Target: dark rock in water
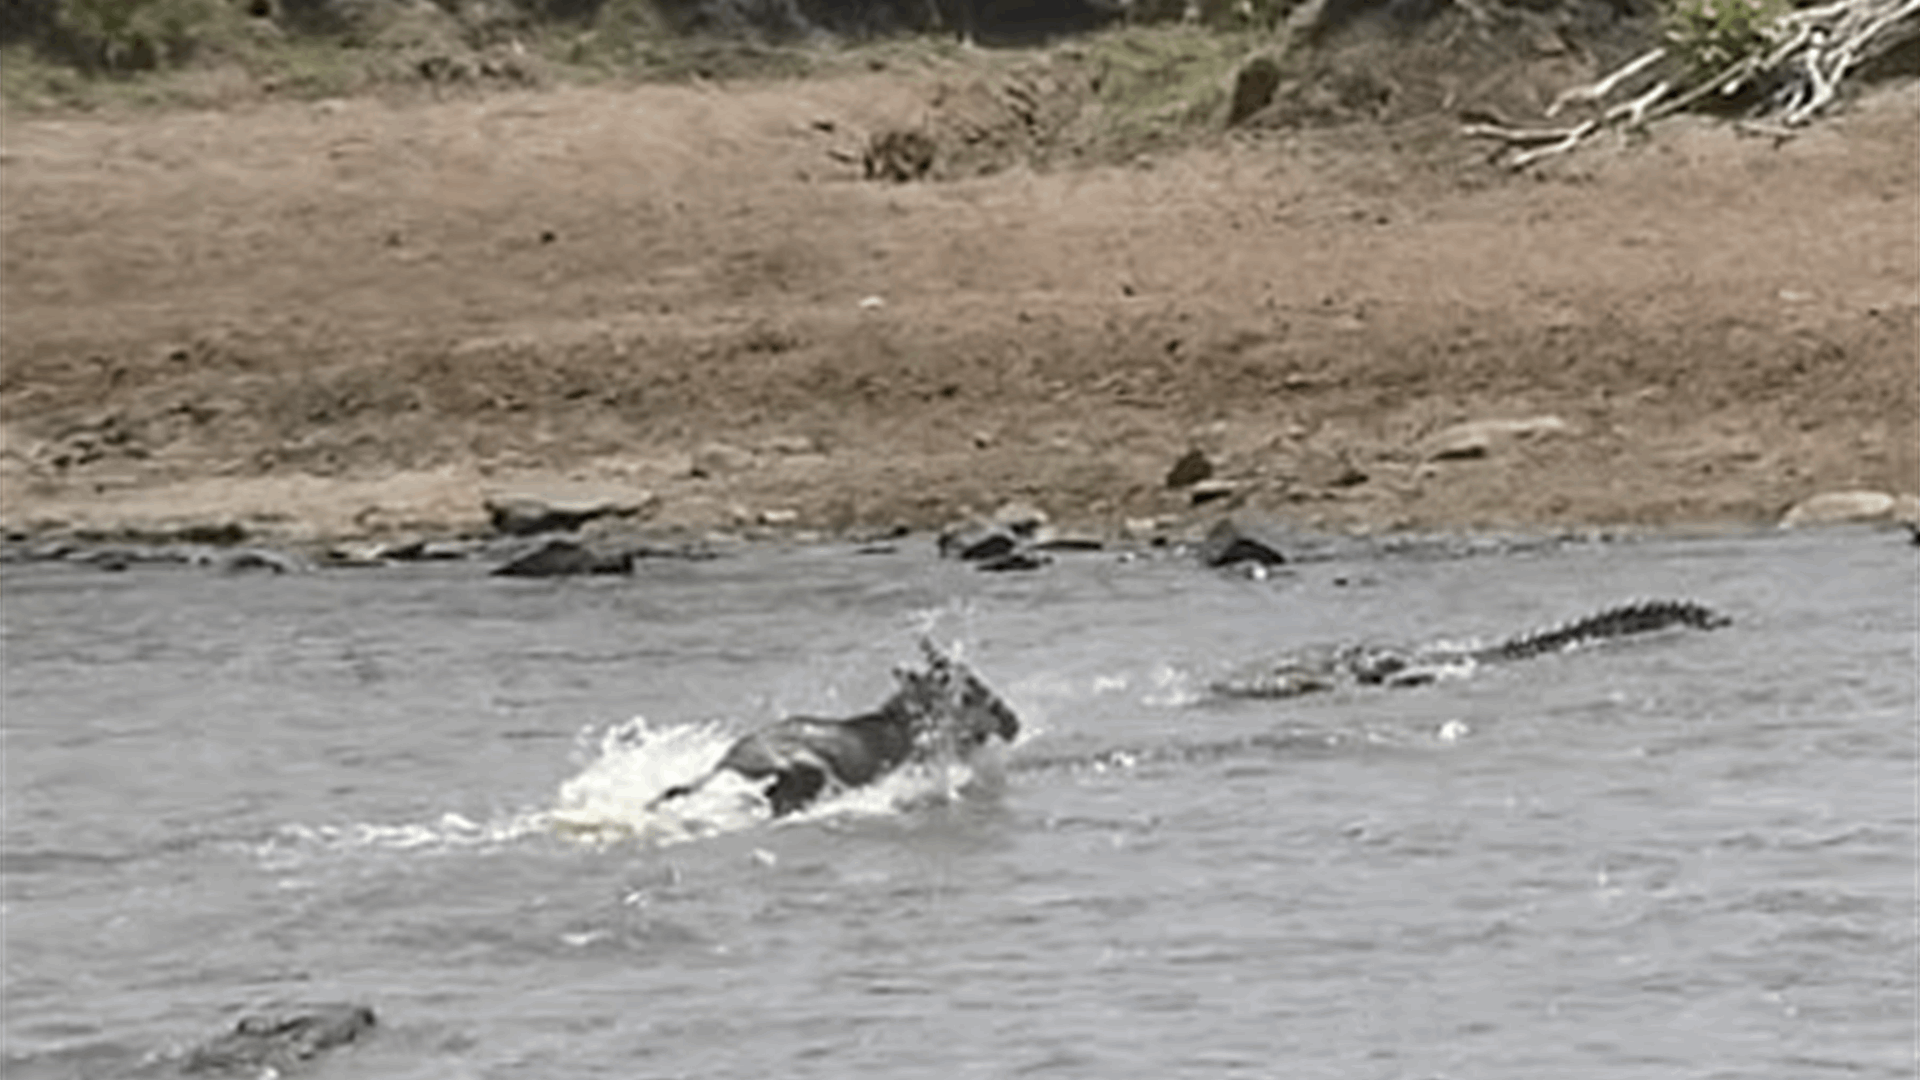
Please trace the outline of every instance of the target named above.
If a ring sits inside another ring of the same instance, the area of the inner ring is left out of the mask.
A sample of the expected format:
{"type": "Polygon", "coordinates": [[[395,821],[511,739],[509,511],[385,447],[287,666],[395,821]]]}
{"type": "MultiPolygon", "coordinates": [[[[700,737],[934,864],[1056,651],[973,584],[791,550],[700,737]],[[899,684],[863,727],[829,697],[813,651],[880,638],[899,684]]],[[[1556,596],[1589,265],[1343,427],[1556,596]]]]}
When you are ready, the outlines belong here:
{"type": "Polygon", "coordinates": [[[639,506],[605,501],[574,505],[564,505],[529,496],[514,496],[487,500],[486,505],[493,528],[500,534],[512,536],[526,536],[549,532],[570,532],[593,520],[609,516],[626,516],[638,512],[639,506]]]}
{"type": "Polygon", "coordinates": [[[994,558],[982,560],[977,565],[978,570],[990,572],[1026,571],[1037,570],[1049,564],[1051,560],[1044,556],[1027,551],[1013,550],[994,558]]]}
{"type": "Polygon", "coordinates": [[[102,570],[112,572],[124,572],[137,562],[144,561],[140,551],[121,547],[72,550],[48,548],[52,558],[63,558],[79,564],[89,565],[102,570]]]}
{"type": "Polygon", "coordinates": [[[1165,480],[1166,488],[1176,489],[1193,485],[1212,477],[1215,467],[1202,451],[1194,449],[1179,458],[1170,470],[1165,480]]]}
{"type": "Polygon", "coordinates": [[[1248,562],[1266,566],[1283,565],[1287,560],[1285,555],[1271,545],[1251,534],[1230,518],[1224,518],[1211,529],[1198,548],[1198,555],[1203,564],[1212,567],[1226,567],[1248,562]]]}
{"type": "Polygon", "coordinates": [[[560,576],[628,574],[632,572],[634,559],[632,552],[604,553],[596,552],[572,541],[556,539],[491,571],[494,576],[549,577],[560,576]]]}
{"type": "Polygon", "coordinates": [[[666,545],[641,544],[628,549],[628,554],[634,559],[675,560],[693,562],[712,561],[722,557],[720,552],[709,546],[698,543],[666,545]]]}
{"type": "Polygon", "coordinates": [[[1048,564],[1050,560],[1036,552],[1057,539],[1050,530],[1046,512],[1024,501],[1003,505],[989,520],[975,520],[951,527],[937,538],[940,556],[977,563],[979,569],[992,571],[1031,570],[1048,564]]]}
{"type": "Polygon", "coordinates": [[[456,561],[471,557],[480,550],[481,545],[473,541],[420,539],[397,544],[380,549],[380,558],[400,562],[439,561],[456,561]]]}
{"type": "Polygon", "coordinates": [[[991,520],[991,526],[1007,530],[1018,540],[1028,541],[1038,537],[1047,526],[1049,519],[1045,512],[1032,504],[1023,502],[1010,502],[996,510],[991,520]]]}
{"type": "Polygon", "coordinates": [[[182,1073],[257,1076],[278,1074],[297,1067],[334,1048],[354,1042],[373,1030],[377,1020],[372,1009],[358,1004],[323,1004],[243,1017],[231,1032],[193,1049],[182,1065],[182,1073]]]}
{"type": "Polygon", "coordinates": [[[227,553],[215,559],[214,563],[221,572],[231,574],[254,572],[264,572],[276,575],[302,571],[305,567],[299,560],[284,553],[263,549],[243,549],[227,553]]]}
{"type": "Polygon", "coordinates": [[[1208,479],[1195,483],[1191,488],[1190,499],[1191,505],[1198,506],[1233,497],[1239,490],[1238,485],[1228,480],[1208,479]]]}
{"type": "Polygon", "coordinates": [[[1100,539],[1093,537],[1070,536],[1054,536],[1036,541],[1030,548],[1037,552],[1097,552],[1105,549],[1105,543],[1100,539]]]}
{"type": "Polygon", "coordinates": [[[970,524],[942,534],[937,542],[941,557],[956,558],[965,561],[978,561],[1004,557],[1019,547],[1019,541],[1011,531],[995,525],[970,524]]]}
{"type": "Polygon", "coordinates": [[[394,542],[364,541],[349,541],[338,544],[326,550],[324,557],[329,565],[340,567],[373,567],[396,563],[465,560],[485,553],[486,542],[475,540],[438,540],[414,539],[394,542]]]}
{"type": "Polygon", "coordinates": [[[243,543],[248,537],[248,530],[238,522],[227,521],[190,524],[174,530],[166,539],[181,543],[227,546],[243,543]]]}

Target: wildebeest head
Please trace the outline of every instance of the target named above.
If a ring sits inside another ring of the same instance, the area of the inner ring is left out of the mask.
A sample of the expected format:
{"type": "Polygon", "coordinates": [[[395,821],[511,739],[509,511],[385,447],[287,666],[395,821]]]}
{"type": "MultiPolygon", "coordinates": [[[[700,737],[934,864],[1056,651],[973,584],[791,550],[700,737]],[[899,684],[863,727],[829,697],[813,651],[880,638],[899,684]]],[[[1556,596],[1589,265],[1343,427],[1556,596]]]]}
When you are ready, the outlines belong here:
{"type": "Polygon", "coordinates": [[[949,740],[956,749],[973,750],[995,735],[1010,743],[1019,735],[1019,722],[1015,712],[966,665],[954,659],[925,638],[920,643],[928,665],[925,670],[901,667],[894,671],[900,686],[894,701],[914,715],[920,738],[936,745],[949,740]]]}

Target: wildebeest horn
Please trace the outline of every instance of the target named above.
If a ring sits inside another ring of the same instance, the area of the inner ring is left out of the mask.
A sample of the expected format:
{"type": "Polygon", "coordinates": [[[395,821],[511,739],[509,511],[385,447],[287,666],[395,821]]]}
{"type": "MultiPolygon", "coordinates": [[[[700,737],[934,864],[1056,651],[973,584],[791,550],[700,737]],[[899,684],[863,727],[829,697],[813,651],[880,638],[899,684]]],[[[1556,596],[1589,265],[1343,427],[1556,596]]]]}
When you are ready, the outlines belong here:
{"type": "Polygon", "coordinates": [[[919,642],[923,655],[934,670],[938,670],[951,667],[953,662],[949,656],[929,637],[923,636],[919,642]]]}

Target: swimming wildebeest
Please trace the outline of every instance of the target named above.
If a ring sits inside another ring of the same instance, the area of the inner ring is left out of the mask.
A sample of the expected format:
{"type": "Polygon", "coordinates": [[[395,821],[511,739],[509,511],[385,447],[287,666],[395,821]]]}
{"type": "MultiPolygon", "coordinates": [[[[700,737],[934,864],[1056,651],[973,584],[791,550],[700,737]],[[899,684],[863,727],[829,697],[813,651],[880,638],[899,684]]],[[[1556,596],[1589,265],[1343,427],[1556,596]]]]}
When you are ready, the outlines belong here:
{"type": "Polygon", "coordinates": [[[652,807],[695,793],[726,771],[760,783],[776,818],[805,808],[826,793],[871,784],[911,760],[933,760],[945,755],[964,760],[996,736],[1010,744],[1020,732],[1017,716],[971,669],[923,639],[926,669],[896,668],[897,690],[874,711],[845,719],[789,717],[735,741],[715,768],[694,782],[670,788],[653,802],[652,807]]]}

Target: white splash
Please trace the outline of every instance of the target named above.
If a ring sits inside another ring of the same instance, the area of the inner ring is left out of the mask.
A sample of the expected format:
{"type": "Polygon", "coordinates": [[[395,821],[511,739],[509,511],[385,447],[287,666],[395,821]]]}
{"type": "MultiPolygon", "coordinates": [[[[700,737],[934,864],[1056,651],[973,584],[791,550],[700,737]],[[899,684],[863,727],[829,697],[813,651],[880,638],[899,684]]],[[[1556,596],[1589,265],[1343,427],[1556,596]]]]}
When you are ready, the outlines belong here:
{"type": "Polygon", "coordinates": [[[671,812],[648,809],[665,790],[704,775],[721,759],[734,738],[721,724],[709,722],[654,730],[639,717],[598,732],[583,732],[583,766],[577,774],[562,783],[550,806],[503,815],[482,824],[450,812],[433,821],[393,824],[285,825],[261,848],[260,856],[277,865],[296,864],[311,848],[427,852],[497,847],[537,837],[556,836],[596,845],[634,839],[665,844],[762,823],[771,815],[758,790],[742,778],[723,775],[694,796],[674,802],[671,812]]]}
{"type": "Polygon", "coordinates": [[[1154,669],[1151,675],[1151,688],[1141,699],[1143,705],[1159,708],[1179,708],[1195,705],[1206,698],[1206,683],[1194,672],[1163,664],[1154,669]]]}
{"type": "Polygon", "coordinates": [[[668,807],[652,806],[670,787],[691,782],[709,772],[725,754],[735,738],[717,721],[654,729],[640,716],[603,732],[596,751],[580,772],[562,784],[552,807],[537,816],[544,830],[594,844],[634,838],[666,844],[765,821],[769,812],[758,790],[742,778],[725,774],[668,807]]]}

